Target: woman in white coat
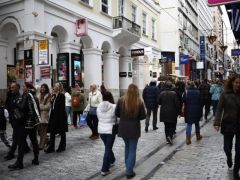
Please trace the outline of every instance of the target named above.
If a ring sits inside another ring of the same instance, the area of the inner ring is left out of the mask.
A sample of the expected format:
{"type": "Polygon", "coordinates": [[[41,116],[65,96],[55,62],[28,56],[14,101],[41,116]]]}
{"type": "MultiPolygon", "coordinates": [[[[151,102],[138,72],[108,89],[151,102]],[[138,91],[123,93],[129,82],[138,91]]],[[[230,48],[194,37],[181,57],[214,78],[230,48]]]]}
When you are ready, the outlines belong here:
{"type": "Polygon", "coordinates": [[[102,168],[100,173],[104,176],[110,173],[109,168],[114,165],[115,159],[114,153],[113,153],[112,149],[114,142],[115,138],[115,134],[112,133],[113,126],[116,122],[115,109],[116,105],[114,104],[114,100],[112,95],[111,92],[107,91],[103,93],[103,102],[101,102],[98,106],[97,111],[98,121],[99,119],[98,127],[98,131],[103,142],[105,146],[105,150],[104,154],[102,168]]]}

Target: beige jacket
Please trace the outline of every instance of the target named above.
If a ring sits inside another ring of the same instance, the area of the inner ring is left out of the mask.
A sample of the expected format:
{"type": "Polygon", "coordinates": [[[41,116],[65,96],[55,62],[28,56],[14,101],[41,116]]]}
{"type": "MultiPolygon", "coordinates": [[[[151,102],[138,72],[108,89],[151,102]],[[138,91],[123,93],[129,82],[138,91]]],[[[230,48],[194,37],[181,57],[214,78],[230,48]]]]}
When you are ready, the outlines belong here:
{"type": "Polygon", "coordinates": [[[40,123],[48,123],[49,119],[49,113],[51,106],[50,102],[51,98],[51,95],[50,94],[46,94],[43,99],[42,101],[40,98],[40,94],[38,98],[39,100],[40,109],[41,119],[40,123]]]}

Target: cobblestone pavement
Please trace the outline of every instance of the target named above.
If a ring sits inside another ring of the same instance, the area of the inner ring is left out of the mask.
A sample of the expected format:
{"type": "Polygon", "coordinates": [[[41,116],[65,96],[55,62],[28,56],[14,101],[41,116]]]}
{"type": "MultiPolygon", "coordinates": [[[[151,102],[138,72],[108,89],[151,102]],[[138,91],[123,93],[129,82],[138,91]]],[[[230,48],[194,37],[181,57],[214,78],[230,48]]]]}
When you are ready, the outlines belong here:
{"type": "MultiPolygon", "coordinates": [[[[138,143],[136,169],[137,176],[134,179],[202,179],[229,179],[229,174],[225,162],[225,158],[222,149],[222,137],[213,131],[211,122],[206,125],[203,129],[204,139],[200,142],[195,142],[190,146],[183,145],[185,140],[185,124],[182,118],[178,120],[177,133],[177,137],[173,146],[169,146],[165,144],[165,139],[163,123],[158,123],[159,130],[153,131],[150,126],[148,134],[144,132],[144,121],[142,121],[142,135],[138,143]]],[[[100,173],[104,148],[103,144],[101,140],[92,141],[87,137],[91,134],[89,130],[86,126],[85,128],[75,129],[71,128],[67,134],[67,148],[65,152],[61,153],[44,154],[41,150],[39,159],[41,164],[37,166],[30,165],[33,157],[32,153],[27,154],[24,159],[24,169],[17,171],[9,171],[7,168],[8,165],[15,162],[15,160],[8,161],[4,161],[2,157],[6,155],[7,149],[1,142],[0,144],[0,180],[7,180],[17,179],[22,180],[31,180],[35,179],[46,180],[55,180],[67,179],[71,180],[80,179],[125,179],[124,152],[124,144],[121,138],[116,138],[114,145],[114,152],[117,160],[115,165],[111,170],[111,174],[105,177],[101,177],[100,173]]],[[[11,131],[7,134],[11,136],[11,131]]]]}

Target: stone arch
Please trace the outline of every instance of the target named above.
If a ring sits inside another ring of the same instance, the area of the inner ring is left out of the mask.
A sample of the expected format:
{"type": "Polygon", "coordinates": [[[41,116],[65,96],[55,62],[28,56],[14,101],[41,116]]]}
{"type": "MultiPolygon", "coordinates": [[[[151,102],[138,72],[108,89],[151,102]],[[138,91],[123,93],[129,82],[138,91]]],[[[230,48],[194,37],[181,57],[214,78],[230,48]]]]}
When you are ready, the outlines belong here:
{"type": "Polygon", "coordinates": [[[57,37],[59,42],[62,43],[62,42],[66,42],[68,38],[68,34],[65,28],[59,25],[57,25],[53,27],[51,32],[51,36],[57,37]]]}
{"type": "Polygon", "coordinates": [[[102,45],[102,47],[103,53],[107,53],[111,52],[111,46],[109,42],[108,41],[104,41],[102,45]]]}
{"type": "Polygon", "coordinates": [[[119,53],[121,57],[127,56],[128,54],[127,49],[123,47],[120,47],[118,53],[119,53]]]}
{"type": "Polygon", "coordinates": [[[82,37],[81,38],[81,39],[83,43],[84,49],[92,48],[93,46],[93,42],[90,36],[84,36],[82,37]]]}
{"type": "Polygon", "coordinates": [[[0,33],[2,30],[2,28],[9,24],[13,24],[16,28],[17,30],[17,34],[19,34],[23,32],[23,30],[19,21],[16,17],[12,16],[9,16],[0,21],[0,33]]]}

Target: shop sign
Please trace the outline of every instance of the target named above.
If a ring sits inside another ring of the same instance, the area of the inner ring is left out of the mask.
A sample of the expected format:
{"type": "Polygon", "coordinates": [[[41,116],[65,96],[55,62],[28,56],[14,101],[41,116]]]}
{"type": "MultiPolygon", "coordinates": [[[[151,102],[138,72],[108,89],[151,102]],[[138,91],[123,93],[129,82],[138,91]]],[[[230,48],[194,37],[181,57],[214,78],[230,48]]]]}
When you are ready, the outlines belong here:
{"type": "Polygon", "coordinates": [[[40,75],[42,79],[49,79],[50,77],[50,69],[51,71],[50,66],[45,66],[47,67],[40,67],[40,75]]]}
{"type": "Polygon", "coordinates": [[[181,54],[180,57],[180,64],[189,64],[189,55],[181,54]]]}
{"type": "Polygon", "coordinates": [[[128,72],[128,77],[132,77],[132,72],[128,72]]]}
{"type": "Polygon", "coordinates": [[[88,30],[88,26],[87,28],[88,24],[88,23],[87,19],[83,18],[81,19],[76,20],[76,36],[79,37],[85,36],[89,33],[87,32],[88,30]]]}
{"type": "Polygon", "coordinates": [[[127,72],[120,72],[119,75],[121,77],[127,77],[127,72]]]}
{"type": "Polygon", "coordinates": [[[25,82],[33,83],[33,69],[32,65],[26,65],[25,68],[25,82]]]}
{"type": "Polygon", "coordinates": [[[208,0],[208,6],[216,6],[225,4],[232,3],[240,2],[240,0],[208,0]]]}
{"type": "Polygon", "coordinates": [[[48,40],[41,40],[40,39],[38,48],[39,50],[39,55],[38,64],[40,65],[44,65],[48,64],[48,48],[49,50],[48,46],[49,48],[48,44],[48,40]]]}
{"type": "Polygon", "coordinates": [[[205,36],[200,36],[200,61],[203,62],[205,61],[205,54],[206,56],[205,47],[205,36]]]}
{"type": "Polygon", "coordinates": [[[240,49],[231,49],[231,56],[240,56],[240,49]]]}
{"type": "Polygon", "coordinates": [[[131,57],[140,56],[144,56],[144,49],[131,49],[131,57]]]}

